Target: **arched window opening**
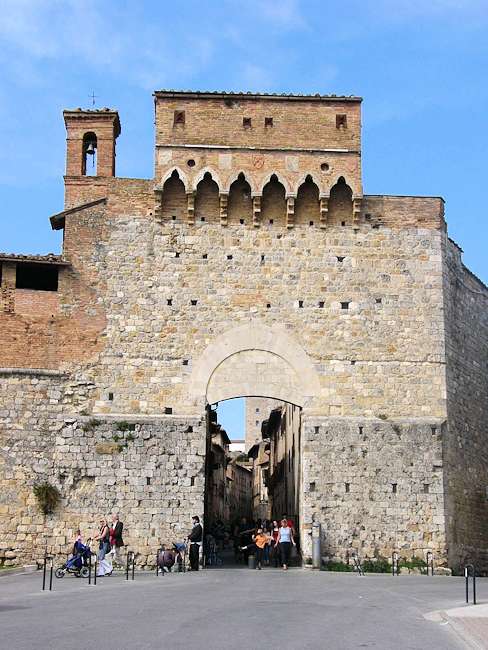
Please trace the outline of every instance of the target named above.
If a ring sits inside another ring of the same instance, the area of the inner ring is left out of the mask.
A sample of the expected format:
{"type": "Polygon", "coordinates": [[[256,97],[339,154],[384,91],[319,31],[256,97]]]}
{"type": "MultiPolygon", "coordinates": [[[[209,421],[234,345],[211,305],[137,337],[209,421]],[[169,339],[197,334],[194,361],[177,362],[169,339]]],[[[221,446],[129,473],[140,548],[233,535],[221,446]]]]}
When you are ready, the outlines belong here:
{"type": "Polygon", "coordinates": [[[295,223],[299,223],[308,224],[312,222],[318,223],[320,218],[319,189],[313,181],[312,177],[309,175],[299,187],[295,204],[295,223]]]}
{"type": "Polygon", "coordinates": [[[220,209],[219,202],[219,189],[217,184],[212,178],[210,173],[206,172],[202,180],[198,183],[195,201],[195,221],[219,222],[220,209]]]}
{"type": "Polygon", "coordinates": [[[332,188],[330,194],[328,218],[328,222],[333,225],[349,225],[352,223],[353,213],[353,208],[352,191],[345,181],[344,177],[340,177],[337,182],[332,188]]]}
{"type": "Polygon", "coordinates": [[[178,172],[175,170],[164,184],[162,195],[162,218],[168,220],[185,220],[187,213],[187,203],[185,189],[184,185],[179,176],[178,172]]]}
{"type": "Polygon", "coordinates": [[[231,184],[229,193],[228,204],[228,219],[229,223],[239,223],[243,220],[246,225],[252,222],[252,203],[251,188],[249,184],[246,180],[244,174],[240,173],[237,179],[231,184]]]}
{"type": "Polygon", "coordinates": [[[88,132],[83,136],[82,151],[82,175],[93,176],[97,176],[97,138],[95,132],[88,132]]]}
{"type": "Polygon", "coordinates": [[[261,207],[261,219],[263,224],[267,224],[271,221],[275,224],[285,225],[286,220],[286,205],[285,188],[279,181],[274,173],[263,189],[261,207]]]}

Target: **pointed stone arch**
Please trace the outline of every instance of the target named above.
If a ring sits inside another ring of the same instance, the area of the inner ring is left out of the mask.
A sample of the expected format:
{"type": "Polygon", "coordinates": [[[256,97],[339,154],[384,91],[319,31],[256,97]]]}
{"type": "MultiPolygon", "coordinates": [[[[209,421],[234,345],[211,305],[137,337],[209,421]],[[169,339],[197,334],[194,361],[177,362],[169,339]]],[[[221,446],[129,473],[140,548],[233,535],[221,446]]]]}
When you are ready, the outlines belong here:
{"type": "Polygon", "coordinates": [[[314,225],[318,225],[320,221],[320,210],[319,187],[313,179],[311,175],[307,175],[298,188],[297,193],[297,197],[295,201],[295,223],[299,224],[314,225]]]}
{"type": "Polygon", "coordinates": [[[261,209],[261,222],[264,224],[272,223],[276,225],[285,225],[286,221],[287,206],[286,195],[286,188],[281,182],[276,174],[271,174],[268,181],[262,188],[261,209]]]}
{"type": "Polygon", "coordinates": [[[186,192],[190,192],[189,188],[190,186],[188,177],[185,172],[183,172],[179,166],[173,166],[164,173],[155,189],[162,191],[167,180],[172,176],[174,172],[177,172],[179,178],[183,184],[186,192]]]}
{"type": "Polygon", "coordinates": [[[218,223],[220,220],[220,212],[219,187],[216,181],[214,180],[210,171],[206,171],[196,186],[195,207],[195,221],[200,222],[207,221],[205,222],[218,223]]]}
{"type": "Polygon", "coordinates": [[[228,222],[236,224],[242,221],[246,224],[252,223],[253,214],[252,193],[251,187],[242,171],[230,186],[228,198],[228,222]]]}
{"type": "Polygon", "coordinates": [[[161,195],[161,215],[164,220],[184,220],[187,215],[187,201],[184,182],[180,179],[177,169],[174,169],[168,178],[163,183],[161,195]]]}
{"type": "Polygon", "coordinates": [[[340,176],[331,189],[329,201],[328,224],[333,225],[351,225],[353,221],[353,195],[352,188],[347,183],[344,176],[340,176]]]}
{"type": "Polygon", "coordinates": [[[244,175],[245,179],[251,188],[251,192],[252,196],[260,194],[256,180],[253,176],[249,171],[246,172],[242,169],[230,175],[227,180],[225,188],[221,191],[226,193],[230,193],[230,189],[233,183],[238,180],[241,175],[244,175]]]}
{"type": "Polygon", "coordinates": [[[293,194],[292,190],[286,178],[275,171],[272,171],[263,179],[260,185],[260,192],[262,196],[264,188],[270,182],[273,177],[276,177],[278,181],[282,184],[285,189],[286,197],[294,195],[293,194]]]}
{"type": "Polygon", "coordinates": [[[220,178],[217,172],[215,172],[213,168],[206,166],[197,173],[193,180],[193,188],[195,192],[199,183],[204,179],[206,174],[210,174],[212,180],[217,184],[219,192],[223,191],[222,188],[223,186],[220,178]]]}
{"type": "Polygon", "coordinates": [[[246,396],[261,396],[273,397],[304,407],[320,392],[320,383],[315,370],[308,356],[301,346],[280,326],[269,326],[255,322],[238,326],[222,334],[208,346],[195,364],[190,383],[190,395],[196,405],[206,400],[209,404],[233,397],[246,396]]]}

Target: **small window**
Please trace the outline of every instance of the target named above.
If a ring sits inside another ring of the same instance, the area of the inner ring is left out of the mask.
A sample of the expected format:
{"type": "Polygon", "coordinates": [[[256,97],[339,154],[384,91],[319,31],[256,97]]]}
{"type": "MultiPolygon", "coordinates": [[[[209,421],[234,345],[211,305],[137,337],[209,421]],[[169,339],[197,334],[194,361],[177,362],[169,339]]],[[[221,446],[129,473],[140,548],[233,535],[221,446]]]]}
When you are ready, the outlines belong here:
{"type": "Polygon", "coordinates": [[[179,125],[184,125],[185,123],[185,111],[174,111],[174,126],[179,125]]]}
{"type": "Polygon", "coordinates": [[[345,301],[340,303],[341,305],[341,309],[344,310],[348,310],[349,308],[350,303],[349,301],[345,301]]]}
{"type": "Polygon", "coordinates": [[[397,485],[398,484],[394,483],[392,485],[392,493],[396,494],[397,492],[397,485]]]}
{"type": "Polygon", "coordinates": [[[172,407],[165,407],[164,410],[164,414],[172,414],[172,407]]]}
{"type": "Polygon", "coordinates": [[[376,298],[375,301],[376,304],[382,304],[382,298],[376,298]]]}
{"type": "Polygon", "coordinates": [[[255,410],[256,413],[259,413],[260,411],[259,407],[258,406],[255,410]]]}
{"type": "Polygon", "coordinates": [[[190,167],[194,167],[195,165],[195,161],[194,159],[190,159],[187,161],[187,165],[190,167]]]}
{"type": "Polygon", "coordinates": [[[429,492],[429,484],[424,484],[423,487],[423,492],[426,494],[430,493],[429,492]]]}
{"type": "Polygon", "coordinates": [[[265,117],[265,121],[264,124],[266,128],[271,127],[273,127],[273,118],[271,117],[265,117]]]}
{"type": "Polygon", "coordinates": [[[349,483],[345,483],[345,492],[348,493],[350,492],[350,485],[349,483]]]}
{"type": "Polygon", "coordinates": [[[108,401],[113,401],[114,397],[114,393],[113,392],[109,392],[108,395],[108,401]]]}
{"type": "Polygon", "coordinates": [[[246,128],[251,128],[252,124],[252,121],[250,117],[244,117],[243,120],[243,127],[246,128]]]}
{"type": "Polygon", "coordinates": [[[359,426],[359,434],[362,435],[363,433],[363,426],[359,426]]]}
{"type": "Polygon", "coordinates": [[[227,260],[231,260],[233,259],[233,255],[229,254],[228,256],[227,254],[227,260]]]}
{"type": "Polygon", "coordinates": [[[151,483],[151,479],[150,477],[146,477],[146,484],[148,487],[151,483]]]}
{"type": "Polygon", "coordinates": [[[342,263],[344,261],[345,257],[343,256],[337,256],[337,258],[336,258],[339,263],[342,263]]]}
{"type": "Polygon", "coordinates": [[[267,303],[266,306],[267,309],[270,309],[271,308],[271,304],[269,303],[267,303]]]}
{"type": "Polygon", "coordinates": [[[345,114],[337,114],[336,117],[336,128],[343,128],[343,129],[347,128],[347,115],[345,114]]]}
{"type": "Polygon", "coordinates": [[[309,490],[310,492],[314,492],[316,489],[316,484],[315,482],[311,482],[309,485],[309,490]]]}
{"type": "Polygon", "coordinates": [[[167,300],[167,304],[168,306],[172,306],[172,299],[170,298],[168,299],[167,300]]]}
{"type": "Polygon", "coordinates": [[[259,424],[259,420],[256,420],[255,423],[256,426],[260,425],[259,424]]]}
{"type": "Polygon", "coordinates": [[[188,366],[188,359],[184,359],[182,362],[183,367],[184,366],[188,366]]]}
{"type": "Polygon", "coordinates": [[[321,309],[323,309],[325,304],[325,302],[323,301],[319,301],[318,306],[321,309]]]}
{"type": "Polygon", "coordinates": [[[192,299],[191,301],[191,305],[194,306],[196,306],[198,301],[196,299],[192,299]]]}
{"type": "Polygon", "coordinates": [[[298,302],[298,306],[299,308],[303,308],[303,300],[299,300],[298,302]]]}
{"type": "Polygon", "coordinates": [[[58,267],[54,265],[35,263],[20,263],[18,262],[16,266],[16,289],[27,289],[43,291],[58,291],[58,267]]]}
{"type": "Polygon", "coordinates": [[[208,254],[203,254],[202,257],[202,259],[206,259],[208,258],[208,254]]]}

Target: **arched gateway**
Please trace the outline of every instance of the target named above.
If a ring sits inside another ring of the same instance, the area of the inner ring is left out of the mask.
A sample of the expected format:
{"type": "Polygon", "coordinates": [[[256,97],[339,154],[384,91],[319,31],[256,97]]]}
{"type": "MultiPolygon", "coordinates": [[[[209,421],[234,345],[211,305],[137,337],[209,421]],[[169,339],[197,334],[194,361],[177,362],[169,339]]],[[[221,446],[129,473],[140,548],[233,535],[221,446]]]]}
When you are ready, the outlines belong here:
{"type": "MultiPolygon", "coordinates": [[[[285,512],[293,519],[302,550],[307,546],[303,533],[301,507],[303,491],[302,450],[302,409],[310,404],[320,391],[319,379],[306,352],[281,326],[267,326],[257,320],[233,328],[218,336],[205,350],[195,365],[191,380],[191,392],[195,405],[212,405],[235,397],[261,398],[260,403],[268,404],[268,413],[259,415],[270,418],[263,423],[265,430],[261,432],[261,441],[245,449],[255,458],[249,494],[253,517],[279,517],[285,512]],[[266,493],[265,506],[254,501],[256,489],[266,493]]],[[[221,432],[212,420],[207,419],[205,518],[207,527],[219,519],[233,519],[231,509],[225,507],[225,501],[215,496],[224,485],[227,477],[225,470],[228,461],[221,452],[221,432]]],[[[248,512],[236,508],[234,514],[244,515],[248,512]]],[[[244,468],[238,467],[233,471],[246,472],[244,468]]]]}
{"type": "Polygon", "coordinates": [[[192,376],[190,392],[196,405],[204,401],[210,404],[234,397],[263,396],[272,397],[304,408],[319,392],[320,386],[317,375],[306,353],[280,326],[270,327],[254,322],[233,328],[221,335],[209,345],[196,363],[192,376]]]}

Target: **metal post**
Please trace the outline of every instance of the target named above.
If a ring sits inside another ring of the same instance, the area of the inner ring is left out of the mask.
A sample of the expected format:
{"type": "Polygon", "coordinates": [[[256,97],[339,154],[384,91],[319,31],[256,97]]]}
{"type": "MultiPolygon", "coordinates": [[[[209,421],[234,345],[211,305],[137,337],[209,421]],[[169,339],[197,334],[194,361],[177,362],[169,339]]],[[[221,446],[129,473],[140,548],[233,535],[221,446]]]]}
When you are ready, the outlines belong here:
{"type": "Polygon", "coordinates": [[[312,523],[312,567],[315,569],[321,569],[321,523],[314,520],[312,523]]]}
{"type": "Polygon", "coordinates": [[[51,556],[50,561],[50,576],[49,591],[52,591],[53,575],[53,570],[54,558],[55,557],[51,556]]]}
{"type": "Polygon", "coordinates": [[[89,569],[88,580],[88,584],[91,585],[91,581],[92,563],[92,556],[90,552],[89,559],[89,569]]]}
{"type": "Polygon", "coordinates": [[[392,553],[392,576],[399,575],[399,568],[398,563],[399,557],[398,559],[398,554],[396,551],[392,553]]]}
{"type": "Polygon", "coordinates": [[[136,553],[132,552],[132,580],[134,580],[135,564],[135,554],[136,553]]]}
{"type": "Polygon", "coordinates": [[[43,592],[45,590],[46,574],[46,569],[47,557],[45,554],[44,558],[43,567],[43,581],[42,588],[43,592]]]}
{"type": "Polygon", "coordinates": [[[98,563],[98,556],[96,556],[95,559],[95,563],[94,570],[95,568],[94,579],[94,583],[95,587],[97,583],[98,563]]]}
{"type": "Polygon", "coordinates": [[[464,569],[465,583],[466,603],[469,603],[469,570],[471,569],[472,573],[473,583],[473,605],[477,604],[476,597],[476,567],[472,564],[467,564],[464,569]]]}
{"type": "Polygon", "coordinates": [[[434,574],[434,570],[433,553],[430,551],[428,551],[426,556],[427,570],[427,575],[429,575],[429,565],[430,567],[430,571],[431,571],[430,575],[433,576],[434,574]]]}
{"type": "Polygon", "coordinates": [[[130,580],[129,579],[129,567],[130,555],[131,551],[127,550],[126,563],[126,581],[130,580]]]}
{"type": "MultiPolygon", "coordinates": [[[[156,577],[158,577],[159,571],[159,556],[160,552],[159,550],[156,554],[156,577]]],[[[164,575],[164,570],[162,572],[164,575]]]]}

